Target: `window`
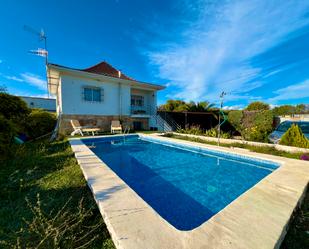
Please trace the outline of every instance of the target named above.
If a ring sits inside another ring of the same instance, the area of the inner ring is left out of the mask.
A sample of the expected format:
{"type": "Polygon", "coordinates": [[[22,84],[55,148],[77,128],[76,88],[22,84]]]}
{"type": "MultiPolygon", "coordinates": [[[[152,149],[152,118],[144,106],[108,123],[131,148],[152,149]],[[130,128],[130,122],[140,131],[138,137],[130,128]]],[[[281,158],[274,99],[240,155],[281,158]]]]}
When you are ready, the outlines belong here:
{"type": "Polygon", "coordinates": [[[83,98],[85,101],[96,102],[101,102],[102,100],[102,96],[103,90],[101,88],[93,87],[84,87],[83,90],[83,98]]]}
{"type": "Polygon", "coordinates": [[[144,106],[144,96],[134,95],[132,95],[131,98],[131,106],[144,106]]]}

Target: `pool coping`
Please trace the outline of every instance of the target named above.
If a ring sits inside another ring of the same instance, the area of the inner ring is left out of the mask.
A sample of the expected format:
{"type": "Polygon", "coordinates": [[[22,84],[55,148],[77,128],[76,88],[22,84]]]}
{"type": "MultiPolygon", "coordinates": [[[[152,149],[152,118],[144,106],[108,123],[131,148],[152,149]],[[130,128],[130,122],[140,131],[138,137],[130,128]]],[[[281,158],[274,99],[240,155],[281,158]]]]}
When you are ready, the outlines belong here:
{"type": "Polygon", "coordinates": [[[96,201],[116,247],[125,249],[152,248],[166,248],[170,249],[191,248],[235,248],[239,249],[256,248],[278,248],[284,238],[289,221],[293,211],[303,197],[309,180],[309,162],[228,148],[162,137],[157,134],[153,135],[137,134],[143,137],[148,137],[183,145],[187,145],[256,158],[282,164],[279,168],[256,184],[207,221],[198,227],[190,231],[180,231],[169,224],[125,183],[81,141],[88,137],[69,139],[73,151],[96,201]]]}

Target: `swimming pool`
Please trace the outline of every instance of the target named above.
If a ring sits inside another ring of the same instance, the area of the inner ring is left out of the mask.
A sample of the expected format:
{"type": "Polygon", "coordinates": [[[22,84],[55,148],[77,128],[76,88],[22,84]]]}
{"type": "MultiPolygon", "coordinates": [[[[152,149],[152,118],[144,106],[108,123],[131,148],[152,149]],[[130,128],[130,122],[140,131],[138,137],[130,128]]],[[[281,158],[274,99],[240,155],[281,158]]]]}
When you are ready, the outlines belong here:
{"type": "Polygon", "coordinates": [[[234,154],[179,144],[134,135],[124,138],[122,136],[105,138],[86,139],[82,141],[103,161],[129,186],[163,218],[177,229],[186,231],[194,229],[206,221],[225,207],[243,193],[280,166],[276,163],[239,156],[234,154]]]}

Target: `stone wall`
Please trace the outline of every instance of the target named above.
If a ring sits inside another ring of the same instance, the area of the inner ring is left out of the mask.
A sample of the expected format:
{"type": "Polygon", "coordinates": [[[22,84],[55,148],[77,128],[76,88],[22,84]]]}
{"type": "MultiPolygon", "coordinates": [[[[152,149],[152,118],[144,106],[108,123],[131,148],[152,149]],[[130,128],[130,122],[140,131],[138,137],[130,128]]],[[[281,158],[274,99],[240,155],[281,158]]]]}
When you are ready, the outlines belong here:
{"type": "Polygon", "coordinates": [[[70,134],[73,130],[72,126],[71,125],[70,120],[74,119],[78,120],[81,126],[94,126],[102,129],[102,131],[110,131],[111,125],[111,121],[114,120],[120,120],[123,127],[124,130],[125,128],[126,127],[130,127],[131,130],[133,130],[133,123],[134,121],[138,121],[142,123],[142,127],[145,131],[149,129],[149,119],[147,118],[133,118],[129,116],[122,116],[121,118],[117,115],[118,116],[114,116],[92,115],[71,115],[63,114],[62,116],[61,114],[61,119],[59,132],[62,134],[70,134]]]}

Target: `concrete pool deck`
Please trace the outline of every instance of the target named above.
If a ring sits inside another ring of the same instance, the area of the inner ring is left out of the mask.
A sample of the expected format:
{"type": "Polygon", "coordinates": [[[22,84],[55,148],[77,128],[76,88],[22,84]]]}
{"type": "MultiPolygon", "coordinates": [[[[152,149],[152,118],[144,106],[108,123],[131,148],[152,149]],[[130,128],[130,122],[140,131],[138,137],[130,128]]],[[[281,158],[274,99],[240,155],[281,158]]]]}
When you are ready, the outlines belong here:
{"type": "Polygon", "coordinates": [[[309,162],[239,150],[162,137],[155,135],[144,135],[140,135],[167,141],[172,141],[176,144],[192,145],[204,148],[273,161],[282,164],[279,168],[256,184],[211,218],[200,226],[190,231],[179,231],[172,226],[159,215],[103,162],[83,143],[81,138],[75,139],[70,139],[71,146],[96,201],[116,247],[127,249],[149,249],[212,248],[258,249],[267,248],[278,248],[285,235],[288,224],[293,211],[303,197],[309,178],[309,162]]]}

